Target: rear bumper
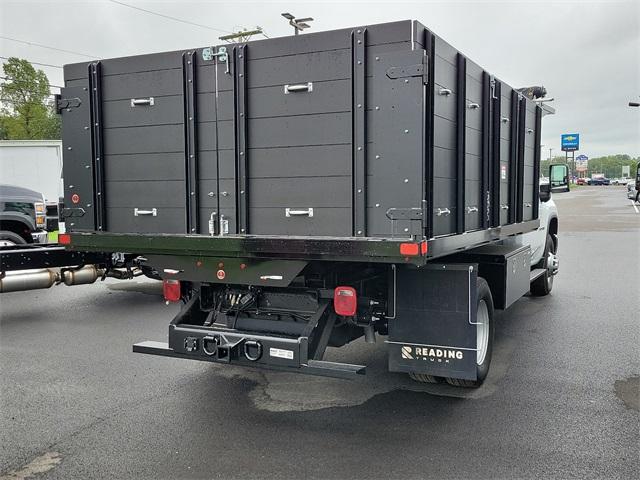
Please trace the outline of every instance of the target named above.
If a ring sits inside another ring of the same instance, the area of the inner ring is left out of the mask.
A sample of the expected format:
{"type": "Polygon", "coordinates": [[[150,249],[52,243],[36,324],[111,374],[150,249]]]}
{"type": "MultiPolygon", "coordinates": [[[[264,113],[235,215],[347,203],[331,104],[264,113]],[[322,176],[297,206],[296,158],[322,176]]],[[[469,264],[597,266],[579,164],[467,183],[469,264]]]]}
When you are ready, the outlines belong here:
{"type": "MultiPolygon", "coordinates": [[[[147,354],[194,360],[207,361],[217,363],[236,364],[243,367],[251,367],[330,377],[350,379],[365,374],[366,366],[307,359],[303,364],[297,357],[287,362],[286,359],[277,358],[285,361],[280,363],[261,361],[250,361],[243,357],[244,347],[237,348],[244,343],[241,342],[232,349],[228,356],[221,359],[216,356],[210,356],[203,354],[197,350],[192,353],[184,353],[176,351],[163,342],[145,341],[133,345],[133,352],[147,354]]],[[[191,342],[200,350],[205,335],[189,337],[191,342]]],[[[292,351],[282,347],[281,351],[292,351]]],[[[270,354],[263,351],[263,357],[270,354]]],[[[247,337],[245,340],[256,341],[247,337]]]]}

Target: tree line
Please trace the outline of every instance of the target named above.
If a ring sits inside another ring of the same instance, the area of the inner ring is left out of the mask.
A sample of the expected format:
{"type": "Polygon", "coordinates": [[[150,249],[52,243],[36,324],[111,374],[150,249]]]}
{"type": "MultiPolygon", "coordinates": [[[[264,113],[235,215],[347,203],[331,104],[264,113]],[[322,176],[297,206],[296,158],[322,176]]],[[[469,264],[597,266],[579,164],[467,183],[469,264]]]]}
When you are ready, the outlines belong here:
{"type": "MultiPolygon", "coordinates": [[[[587,171],[583,174],[576,173],[576,176],[582,176],[591,177],[592,174],[603,174],[608,178],[618,178],[622,176],[623,166],[629,166],[629,176],[634,177],[637,165],[640,161],[640,157],[635,158],[625,154],[617,154],[591,158],[589,158],[587,171]]],[[[558,163],[563,164],[567,162],[564,156],[555,156],[552,160],[546,159],[541,162],[541,175],[548,175],[549,165],[558,163]]],[[[571,172],[573,166],[570,158],[568,164],[571,172]]]]}

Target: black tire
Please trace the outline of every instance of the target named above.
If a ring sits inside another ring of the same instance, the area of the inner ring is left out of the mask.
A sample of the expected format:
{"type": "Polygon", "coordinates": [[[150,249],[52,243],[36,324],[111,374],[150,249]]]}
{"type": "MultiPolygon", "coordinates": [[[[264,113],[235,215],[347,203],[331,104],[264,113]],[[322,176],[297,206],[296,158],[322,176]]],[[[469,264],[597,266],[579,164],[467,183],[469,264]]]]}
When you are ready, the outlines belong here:
{"type": "Polygon", "coordinates": [[[552,236],[548,233],[546,240],[543,258],[538,268],[542,268],[545,269],[545,273],[532,282],[530,286],[530,293],[534,296],[546,296],[551,292],[553,285],[554,275],[551,274],[548,269],[548,257],[550,251],[556,254],[556,248],[552,236]]]}
{"type": "Polygon", "coordinates": [[[8,241],[14,244],[19,245],[27,244],[27,241],[23,237],[16,233],[11,231],[6,231],[2,230],[0,233],[0,242],[4,241],[8,241]]]}
{"type": "Polygon", "coordinates": [[[442,378],[426,374],[423,374],[411,372],[410,374],[409,372],[409,377],[414,380],[421,383],[432,383],[430,384],[440,383],[442,380],[442,378]]]}
{"type": "Polygon", "coordinates": [[[494,306],[490,289],[487,282],[482,278],[478,277],[477,282],[477,310],[480,311],[483,301],[486,306],[488,317],[488,322],[489,326],[488,330],[487,349],[482,363],[477,365],[477,380],[473,381],[453,378],[446,378],[446,382],[453,386],[473,388],[481,386],[488,374],[492,355],[495,328],[494,323],[494,306]]]}
{"type": "Polygon", "coordinates": [[[635,201],[636,203],[640,203],[640,189],[636,194],[635,201]]]}

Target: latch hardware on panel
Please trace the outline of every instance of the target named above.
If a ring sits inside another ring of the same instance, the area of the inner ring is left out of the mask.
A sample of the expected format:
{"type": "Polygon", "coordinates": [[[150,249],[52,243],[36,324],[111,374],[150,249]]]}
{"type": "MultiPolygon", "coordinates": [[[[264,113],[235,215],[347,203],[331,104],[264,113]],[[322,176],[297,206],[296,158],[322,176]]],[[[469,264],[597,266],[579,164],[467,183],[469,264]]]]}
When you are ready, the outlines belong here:
{"type": "Polygon", "coordinates": [[[77,208],[65,208],[61,210],[60,216],[61,218],[80,217],[84,216],[86,212],[83,208],[75,207],[77,208]]]}
{"type": "Polygon", "coordinates": [[[491,98],[494,99],[498,99],[498,97],[496,97],[496,79],[492,77],[490,81],[491,94],[491,98]]]}
{"type": "Polygon", "coordinates": [[[404,233],[408,233],[411,235],[421,235],[424,229],[425,213],[424,207],[419,208],[390,208],[386,211],[386,215],[389,220],[391,220],[392,230],[393,235],[395,232],[395,226],[397,221],[409,221],[408,227],[404,228],[404,233]]]}
{"type": "Polygon", "coordinates": [[[427,59],[428,57],[424,56],[422,62],[423,63],[406,66],[391,67],[385,71],[388,78],[394,79],[419,76],[423,76],[423,83],[426,84],[428,83],[428,64],[427,59]]]}
{"type": "Polygon", "coordinates": [[[226,46],[221,46],[217,48],[217,52],[214,52],[214,47],[207,47],[202,50],[202,57],[204,61],[211,61],[214,57],[218,57],[219,61],[226,63],[226,68],[225,73],[230,74],[229,57],[226,46]]]}
{"type": "Polygon", "coordinates": [[[423,220],[423,208],[389,208],[386,213],[387,218],[391,220],[423,220]]]}
{"type": "Polygon", "coordinates": [[[73,98],[64,98],[59,94],[55,95],[55,99],[56,113],[60,113],[64,109],[68,110],[68,111],[72,108],[76,108],[80,106],[82,102],[81,102],[80,98],[75,97],[73,98]]]}

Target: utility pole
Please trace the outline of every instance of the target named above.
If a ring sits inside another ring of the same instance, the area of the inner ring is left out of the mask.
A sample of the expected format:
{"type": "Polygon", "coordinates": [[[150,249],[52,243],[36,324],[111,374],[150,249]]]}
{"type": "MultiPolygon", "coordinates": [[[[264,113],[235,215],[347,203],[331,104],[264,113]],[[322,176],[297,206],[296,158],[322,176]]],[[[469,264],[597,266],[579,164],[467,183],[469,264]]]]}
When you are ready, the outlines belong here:
{"type": "Polygon", "coordinates": [[[293,27],[295,31],[295,35],[298,35],[300,31],[310,27],[307,22],[313,21],[313,18],[309,17],[303,18],[295,18],[292,14],[288,13],[282,13],[281,15],[289,21],[289,25],[293,27]]]}
{"type": "Polygon", "coordinates": [[[244,43],[248,41],[253,35],[264,34],[263,29],[258,26],[253,30],[245,30],[231,33],[231,34],[220,36],[219,39],[225,41],[232,43],[236,40],[240,42],[240,43],[244,43]]]}

